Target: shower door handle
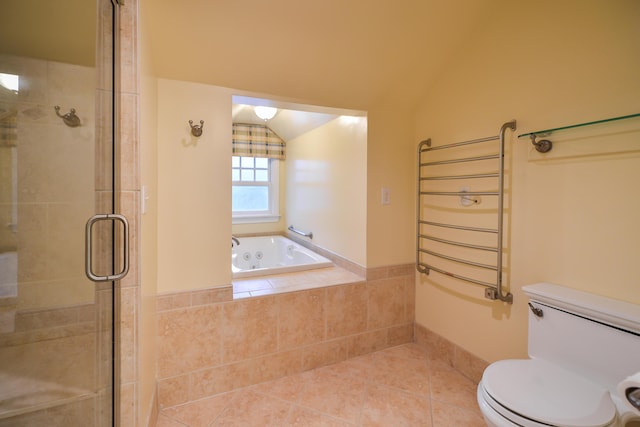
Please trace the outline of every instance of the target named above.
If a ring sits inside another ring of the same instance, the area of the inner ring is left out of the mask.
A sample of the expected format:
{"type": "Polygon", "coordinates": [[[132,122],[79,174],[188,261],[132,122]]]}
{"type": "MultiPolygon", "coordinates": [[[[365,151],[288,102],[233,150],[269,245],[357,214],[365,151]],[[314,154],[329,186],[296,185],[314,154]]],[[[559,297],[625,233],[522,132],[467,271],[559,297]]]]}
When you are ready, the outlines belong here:
{"type": "Polygon", "coordinates": [[[125,216],[118,214],[97,214],[90,218],[87,222],[85,229],[85,272],[88,278],[95,282],[102,282],[122,279],[128,273],[129,267],[129,224],[125,216]],[[99,221],[115,221],[120,222],[123,226],[123,263],[122,270],[118,273],[111,275],[103,276],[99,276],[93,273],[92,268],[92,226],[99,221]]]}

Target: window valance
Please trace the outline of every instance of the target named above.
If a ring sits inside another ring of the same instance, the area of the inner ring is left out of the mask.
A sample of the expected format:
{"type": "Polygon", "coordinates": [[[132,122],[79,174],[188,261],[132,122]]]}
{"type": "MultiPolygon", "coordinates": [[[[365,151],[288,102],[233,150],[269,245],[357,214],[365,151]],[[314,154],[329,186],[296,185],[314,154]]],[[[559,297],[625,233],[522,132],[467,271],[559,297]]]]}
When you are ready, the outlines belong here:
{"type": "Polygon", "coordinates": [[[265,158],[270,158],[284,160],[285,156],[286,143],[278,135],[265,125],[259,124],[254,124],[234,123],[232,137],[232,151],[234,156],[241,156],[265,158]]]}

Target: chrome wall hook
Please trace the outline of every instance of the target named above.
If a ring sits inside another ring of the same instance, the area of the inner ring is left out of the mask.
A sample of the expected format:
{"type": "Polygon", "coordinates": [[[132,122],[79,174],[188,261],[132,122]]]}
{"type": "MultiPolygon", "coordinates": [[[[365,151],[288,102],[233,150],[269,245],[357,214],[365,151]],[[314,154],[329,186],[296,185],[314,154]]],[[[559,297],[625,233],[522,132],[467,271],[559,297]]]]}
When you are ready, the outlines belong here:
{"type": "Polygon", "coordinates": [[[77,127],[81,125],[80,118],[76,114],[76,110],[72,107],[69,112],[63,115],[60,114],[60,106],[56,105],[54,108],[58,117],[62,118],[63,122],[70,127],[77,127]]]}
{"type": "Polygon", "coordinates": [[[202,135],[204,122],[203,120],[200,120],[200,125],[194,125],[192,120],[189,120],[190,128],[191,126],[191,131],[192,135],[196,137],[200,137],[202,135]]]}
{"type": "Polygon", "coordinates": [[[536,141],[537,134],[531,134],[530,137],[532,143],[537,151],[541,153],[545,153],[551,150],[552,148],[552,142],[549,140],[545,139],[538,141],[536,141]]]}

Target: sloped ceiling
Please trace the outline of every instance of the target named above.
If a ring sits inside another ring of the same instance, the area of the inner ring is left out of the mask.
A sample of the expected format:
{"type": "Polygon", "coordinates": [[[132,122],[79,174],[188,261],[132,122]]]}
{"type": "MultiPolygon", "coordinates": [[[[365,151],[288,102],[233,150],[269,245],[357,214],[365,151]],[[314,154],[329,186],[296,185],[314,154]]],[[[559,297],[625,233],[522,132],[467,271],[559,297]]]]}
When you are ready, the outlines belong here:
{"type": "MultiPolygon", "coordinates": [[[[325,124],[339,116],[339,115],[316,112],[295,110],[293,109],[278,109],[276,116],[266,122],[267,126],[287,142],[316,128],[325,124]]],[[[253,105],[245,104],[233,104],[232,113],[233,123],[245,123],[264,124],[266,123],[255,115],[253,105]]]]}
{"type": "Polygon", "coordinates": [[[486,18],[500,0],[184,0],[141,0],[141,12],[144,36],[149,46],[153,71],[157,77],[198,82],[272,95],[319,105],[365,110],[376,102],[415,102],[438,74],[448,59],[478,25],[488,25],[486,18]]]}
{"type": "Polygon", "coordinates": [[[30,0],[1,0],[0,5],[0,53],[62,62],[92,67],[95,63],[96,27],[96,2],[84,0],[66,0],[62,2],[30,0]]]}

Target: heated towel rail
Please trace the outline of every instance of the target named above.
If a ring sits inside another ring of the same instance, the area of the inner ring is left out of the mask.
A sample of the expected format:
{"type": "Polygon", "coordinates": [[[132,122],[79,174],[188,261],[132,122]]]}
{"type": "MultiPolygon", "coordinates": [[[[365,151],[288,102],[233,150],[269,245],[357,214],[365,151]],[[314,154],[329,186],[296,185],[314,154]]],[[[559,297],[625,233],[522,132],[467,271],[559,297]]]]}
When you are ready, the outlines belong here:
{"type": "Polygon", "coordinates": [[[418,161],[416,251],[416,268],[421,273],[428,274],[432,271],[467,282],[485,286],[485,298],[512,303],[513,294],[503,292],[502,262],[503,258],[504,167],[504,142],[506,129],[516,130],[516,121],[502,124],[499,135],[433,147],[430,139],[420,142],[418,149],[418,161]]]}

